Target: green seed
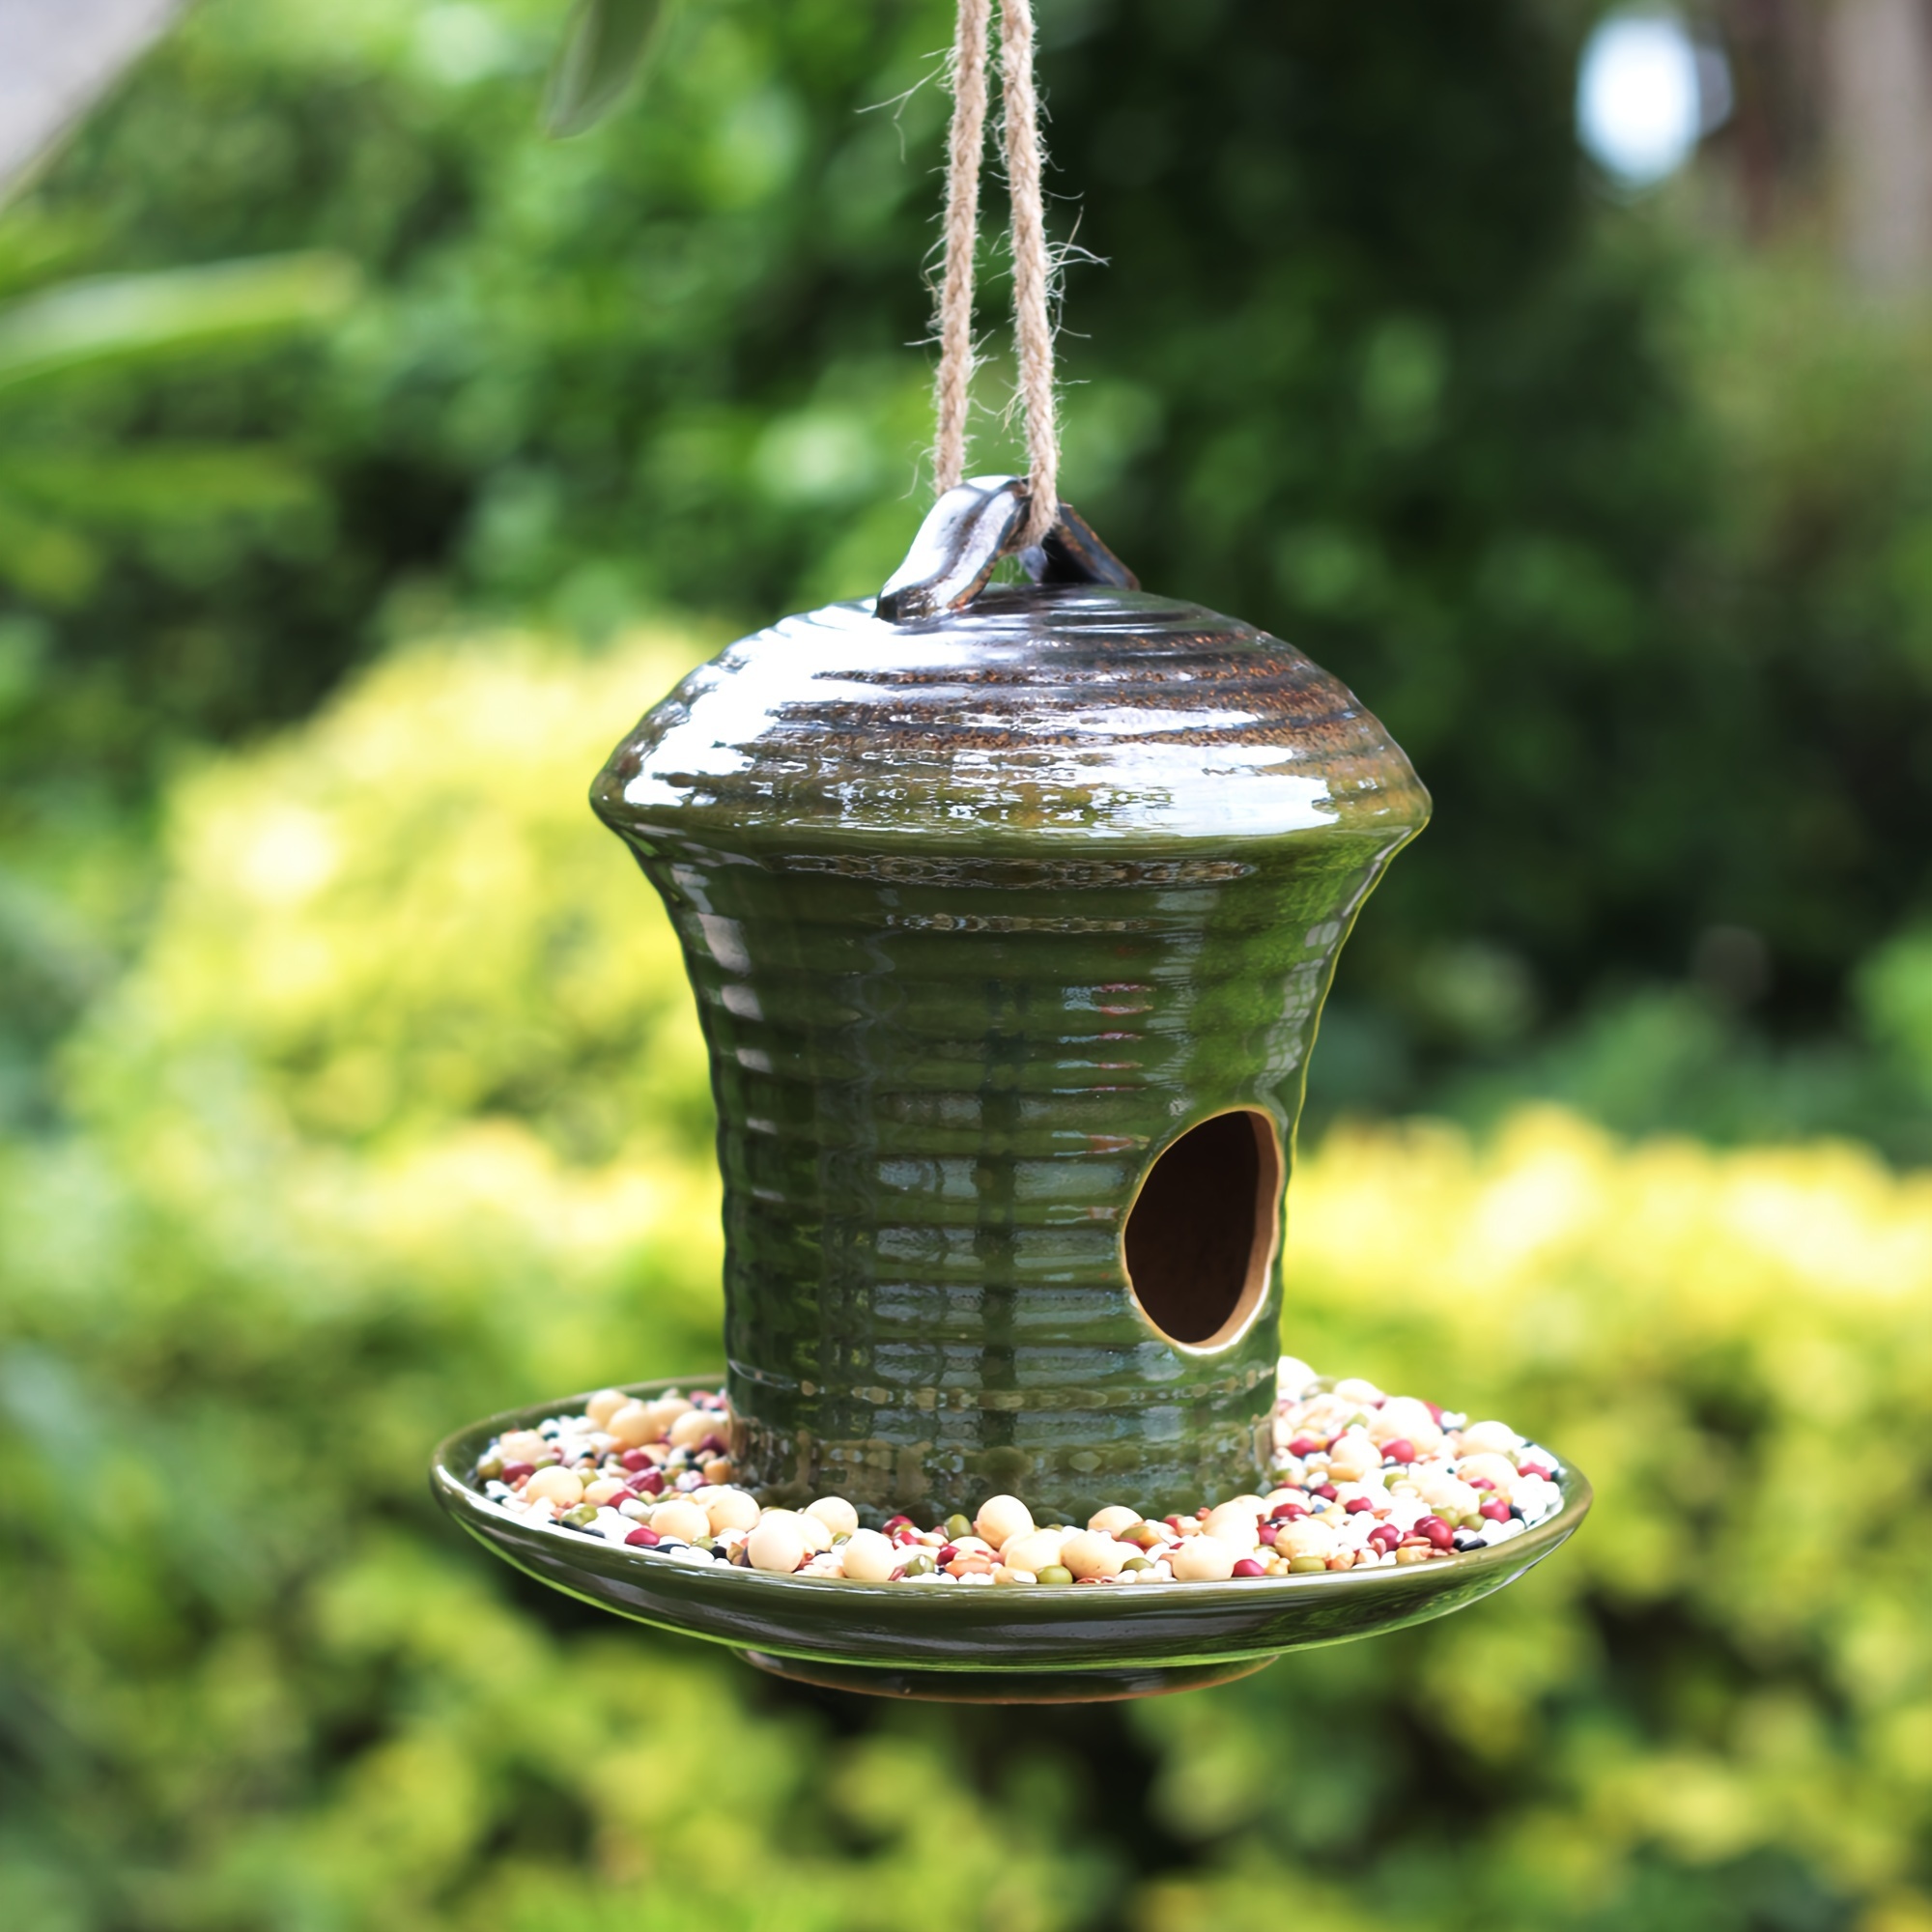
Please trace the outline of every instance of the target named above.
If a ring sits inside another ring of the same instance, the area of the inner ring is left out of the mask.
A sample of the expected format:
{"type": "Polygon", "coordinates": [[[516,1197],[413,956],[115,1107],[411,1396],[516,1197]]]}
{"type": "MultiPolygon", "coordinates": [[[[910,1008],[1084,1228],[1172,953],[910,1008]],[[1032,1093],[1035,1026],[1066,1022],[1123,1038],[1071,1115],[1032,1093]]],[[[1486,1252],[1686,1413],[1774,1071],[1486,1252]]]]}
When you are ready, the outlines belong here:
{"type": "Polygon", "coordinates": [[[956,1542],[960,1538],[974,1533],[974,1522],[961,1514],[954,1514],[946,1520],[945,1528],[949,1539],[956,1542]]]}
{"type": "Polygon", "coordinates": [[[496,1480],[501,1477],[505,1463],[499,1454],[493,1452],[480,1461],[477,1466],[477,1475],[484,1480],[496,1480]]]}
{"type": "Polygon", "coordinates": [[[1037,1581],[1043,1585],[1069,1585],[1074,1581],[1070,1571],[1064,1566],[1056,1564],[1042,1568],[1037,1574],[1037,1581]]]}
{"type": "Polygon", "coordinates": [[[936,1573],[936,1565],[930,1555],[921,1554],[910,1557],[903,1566],[904,1576],[908,1578],[936,1573]]]}
{"type": "Polygon", "coordinates": [[[1326,1571],[1326,1559],[1316,1555],[1293,1556],[1290,1562],[1290,1569],[1293,1574],[1310,1574],[1326,1571]]]}
{"type": "Polygon", "coordinates": [[[1140,1571],[1151,1570],[1154,1566],[1149,1558],[1139,1556],[1125,1560],[1122,1566],[1122,1574],[1140,1571]]]}
{"type": "Polygon", "coordinates": [[[598,1512],[594,1506],[587,1504],[580,1504],[564,1514],[559,1520],[572,1526],[586,1527],[593,1523],[596,1520],[598,1512]]]}

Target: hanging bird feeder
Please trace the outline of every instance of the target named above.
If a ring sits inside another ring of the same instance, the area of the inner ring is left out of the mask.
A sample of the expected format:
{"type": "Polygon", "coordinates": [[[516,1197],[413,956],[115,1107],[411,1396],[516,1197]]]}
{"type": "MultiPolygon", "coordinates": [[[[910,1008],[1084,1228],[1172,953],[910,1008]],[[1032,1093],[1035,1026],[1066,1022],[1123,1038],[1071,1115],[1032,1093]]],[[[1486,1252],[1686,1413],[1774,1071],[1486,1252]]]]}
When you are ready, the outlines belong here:
{"type": "MultiPolygon", "coordinates": [[[[951,1522],[985,1530],[988,1497],[1013,1498],[1029,1524],[1194,1524],[1202,1505],[1244,1498],[1266,1532],[1353,1501],[1326,1481],[1270,1507],[1287,1460],[1305,1483],[1356,1418],[1321,1451],[1278,1438],[1283,1205],[1316,1024],[1346,935],[1389,861],[1427,822],[1429,799],[1398,746],[1345,687],[1291,646],[1236,620],[1147,591],[1058,494],[1026,7],[1006,0],[1005,72],[1031,475],[959,481],[970,341],[971,189],[983,113],[984,0],[962,6],[940,389],[940,498],[879,596],[789,618],[725,649],[643,718],[596,780],[594,809],[631,849],[675,922],[710,1051],[724,1191],[726,1411],[697,1408],[690,1441],[718,1422],[711,1471],[778,1515],[834,1497],[860,1529],[951,1522]]],[[[928,1588],[811,1571],[773,1575],[641,1532],[598,1533],[617,1485],[662,1478],[655,1445],[615,1463],[610,1404],[582,1419],[611,1475],[561,1522],[514,1511],[497,1445],[541,1427],[560,1405],[476,1424],[438,1452],[436,1491],[464,1525],[530,1573],[630,1616],[724,1641],[783,1675],[887,1693],[1046,1701],[1174,1690],[1245,1674],[1290,1647],[1367,1634],[1456,1608],[1515,1577],[1576,1528],[1588,1486],[1540,1452],[1477,1475],[1495,1450],[1464,1443],[1463,1467],[1505,1534],[1336,1567],[1327,1559],[1151,1588],[1047,1588],[961,1527],[956,1581],[1024,1580],[1035,1588],[928,1588]],[[1548,1481],[1538,1520],[1496,1507],[1512,1481],[1548,1481]]],[[[1155,1532],[1141,1570],[1176,1553],[1155,1532]]],[[[836,1533],[838,1514],[784,1520],[836,1533]]],[[[1124,1574],[1102,1552],[1093,1581],[1124,1574]]]]}

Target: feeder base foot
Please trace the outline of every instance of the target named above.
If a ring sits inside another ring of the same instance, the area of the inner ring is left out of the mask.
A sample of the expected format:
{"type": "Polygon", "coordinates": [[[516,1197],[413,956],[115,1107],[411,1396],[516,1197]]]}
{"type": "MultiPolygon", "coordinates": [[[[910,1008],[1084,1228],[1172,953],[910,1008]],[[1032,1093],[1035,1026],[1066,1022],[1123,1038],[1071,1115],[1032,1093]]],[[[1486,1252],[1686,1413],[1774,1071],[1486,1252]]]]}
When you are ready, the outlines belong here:
{"type": "Polygon", "coordinates": [[[1270,1656],[1166,1666],[1038,1671],[929,1669],[849,1664],[783,1657],[747,1647],[733,1654],[768,1674],[825,1689],[907,1700],[983,1704],[1065,1704],[1126,1700],[1214,1687],[1254,1674],[1274,1661],[1270,1656]]]}

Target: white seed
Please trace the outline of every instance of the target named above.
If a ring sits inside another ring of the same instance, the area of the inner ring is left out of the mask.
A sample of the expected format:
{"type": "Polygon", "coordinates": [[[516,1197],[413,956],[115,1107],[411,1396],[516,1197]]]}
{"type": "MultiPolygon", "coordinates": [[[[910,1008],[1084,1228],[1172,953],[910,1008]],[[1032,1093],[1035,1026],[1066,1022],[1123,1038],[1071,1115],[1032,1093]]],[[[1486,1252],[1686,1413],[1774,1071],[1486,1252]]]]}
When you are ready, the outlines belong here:
{"type": "Polygon", "coordinates": [[[1117,1505],[1103,1508],[1088,1520],[1087,1530],[1110,1537],[1117,1537],[1143,1520],[1137,1512],[1123,1506],[1117,1505]]]}

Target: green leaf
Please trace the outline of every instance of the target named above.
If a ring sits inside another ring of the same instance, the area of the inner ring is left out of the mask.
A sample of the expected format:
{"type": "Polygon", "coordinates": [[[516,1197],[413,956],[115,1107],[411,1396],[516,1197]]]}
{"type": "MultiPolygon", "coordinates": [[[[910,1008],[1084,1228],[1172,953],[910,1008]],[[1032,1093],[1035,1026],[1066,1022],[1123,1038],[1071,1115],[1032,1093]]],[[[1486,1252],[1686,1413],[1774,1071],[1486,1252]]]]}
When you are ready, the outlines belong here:
{"type": "Polygon", "coordinates": [[[19,512],[49,513],[96,526],[167,526],[240,513],[273,515],[310,506],[320,499],[320,484],[300,465],[273,447],[169,441],[99,451],[12,448],[0,450],[0,506],[19,512]]]}
{"type": "Polygon", "coordinates": [[[137,360],[273,334],[335,319],[354,301],[360,281],[354,263],[335,253],[314,251],[142,274],[95,277],[61,285],[0,308],[0,387],[35,381],[67,370],[137,360]]]}
{"type": "Polygon", "coordinates": [[[611,110],[646,65],[670,9],[665,0],[579,0],[563,48],[551,77],[543,117],[545,131],[554,138],[566,138],[588,130],[611,110]]]}

